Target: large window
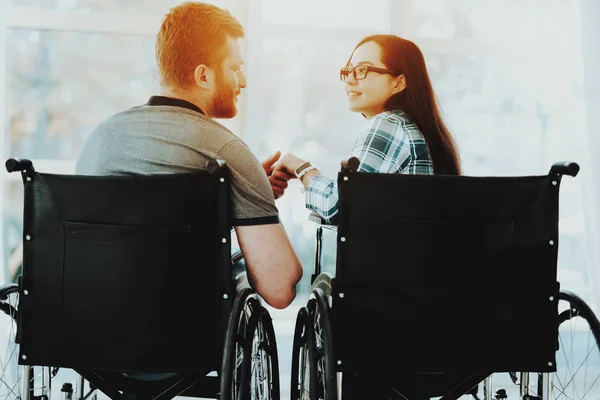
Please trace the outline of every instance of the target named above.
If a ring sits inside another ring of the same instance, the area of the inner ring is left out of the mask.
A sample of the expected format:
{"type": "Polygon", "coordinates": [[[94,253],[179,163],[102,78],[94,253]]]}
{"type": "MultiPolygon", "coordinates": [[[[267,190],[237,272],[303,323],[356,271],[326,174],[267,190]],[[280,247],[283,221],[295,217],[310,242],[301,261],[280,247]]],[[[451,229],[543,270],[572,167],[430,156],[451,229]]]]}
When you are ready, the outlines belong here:
{"type": "MultiPolygon", "coordinates": [[[[574,160],[583,166],[579,177],[562,181],[560,271],[564,284],[592,300],[594,268],[590,259],[589,226],[590,205],[595,202],[592,182],[584,96],[583,58],[579,1],[543,0],[484,2],[473,0],[414,0],[332,1],[251,0],[221,0],[216,3],[229,8],[247,28],[246,69],[249,84],[242,99],[240,116],[223,122],[246,140],[260,159],[277,150],[292,151],[315,162],[324,172],[334,177],[366,120],[348,111],[338,70],[346,62],[355,44],[367,34],[392,32],[413,40],[423,50],[438,99],[449,127],[457,139],[466,175],[545,174],[553,161],[574,160]]],[[[179,1],[32,0],[14,0],[5,6],[1,38],[5,55],[3,100],[3,155],[33,158],[42,170],[69,173],[84,139],[95,125],[114,112],[143,102],[158,90],[153,38],[165,12],[179,1]]],[[[314,228],[303,213],[303,197],[294,181],[286,196],[278,201],[283,220],[309,272],[313,265],[314,228]]],[[[3,182],[4,238],[4,268],[19,239],[23,190],[17,176],[5,175],[3,182]]],[[[328,264],[334,264],[333,250],[326,253],[328,264]]],[[[308,272],[300,290],[307,289],[308,272]]]]}
{"type": "MultiPolygon", "coordinates": [[[[594,247],[597,234],[599,183],[594,180],[590,155],[598,149],[587,124],[590,100],[583,96],[589,85],[583,66],[589,51],[597,51],[593,59],[600,60],[595,43],[583,48],[581,4],[590,0],[226,0],[212,1],[231,10],[246,28],[245,70],[249,83],[241,98],[238,117],[220,121],[244,138],[260,160],[278,150],[291,151],[312,161],[325,173],[334,178],[366,121],[348,110],[339,71],[360,39],[372,33],[394,33],[414,41],[423,51],[446,122],[457,139],[465,175],[546,174],[554,161],[575,160],[583,167],[577,179],[563,178],[560,203],[559,278],[563,289],[575,291],[600,312],[600,299],[593,289],[599,286],[600,269],[593,261],[600,253],[594,247]]],[[[0,112],[3,156],[32,158],[38,171],[70,173],[85,137],[100,121],[115,112],[145,102],[158,88],[153,42],[162,17],[177,0],[0,0],[0,112]]],[[[292,181],[286,195],[277,201],[282,221],[304,264],[305,274],[298,291],[303,302],[314,264],[315,226],[309,220],[298,182],[292,181]]],[[[4,173],[1,185],[3,280],[11,279],[9,266],[18,262],[15,251],[21,239],[23,186],[18,175],[4,173]]],[[[335,261],[334,236],[325,233],[325,269],[333,270],[335,261]]],[[[276,325],[280,346],[291,341],[294,312],[288,325],[276,325]]],[[[285,364],[282,373],[282,387],[288,387],[285,364]]]]}
{"type": "MultiPolygon", "coordinates": [[[[458,143],[465,173],[471,175],[546,174],[554,161],[575,160],[581,164],[583,173],[574,180],[564,178],[561,190],[561,239],[559,272],[562,283],[593,302],[592,270],[586,232],[586,211],[584,207],[584,188],[591,183],[583,94],[583,75],[578,2],[537,0],[501,2],[423,0],[371,2],[359,12],[346,2],[327,2],[328,6],[300,7],[291,11],[285,8],[293,2],[263,0],[256,3],[250,39],[249,104],[245,124],[246,139],[261,157],[278,150],[291,151],[314,162],[331,177],[335,176],[365,121],[362,117],[348,111],[343,87],[338,78],[339,68],[345,64],[355,44],[367,34],[392,32],[413,40],[423,50],[436,93],[446,120],[458,143]]],[[[307,269],[314,268],[314,227],[298,209],[304,204],[298,185],[293,184],[287,195],[278,202],[283,218],[307,269]]],[[[335,251],[330,247],[325,254],[329,269],[333,267],[335,251]]]]}
{"type": "MultiPolygon", "coordinates": [[[[154,1],[36,0],[15,0],[5,8],[0,33],[5,55],[2,59],[5,83],[0,103],[4,114],[3,157],[22,157],[34,160],[34,165],[43,172],[72,173],[76,159],[85,138],[98,123],[115,112],[143,103],[159,89],[154,50],[155,36],[162,17],[170,7],[181,2],[173,0],[154,1]]],[[[21,236],[23,191],[19,175],[4,175],[2,184],[3,232],[3,279],[11,279],[19,260],[18,253],[21,236]]],[[[222,0],[213,3],[239,11],[233,1],[222,0]]],[[[233,129],[238,128],[235,121],[221,121],[233,129]]]]}
{"type": "Polygon", "coordinates": [[[63,160],[75,160],[84,138],[102,118],[144,101],[158,89],[156,69],[152,67],[153,61],[153,38],[144,36],[119,35],[24,29],[11,29],[8,36],[8,59],[12,60],[8,67],[7,115],[9,130],[7,150],[9,154],[27,155],[32,158],[63,160]]]}

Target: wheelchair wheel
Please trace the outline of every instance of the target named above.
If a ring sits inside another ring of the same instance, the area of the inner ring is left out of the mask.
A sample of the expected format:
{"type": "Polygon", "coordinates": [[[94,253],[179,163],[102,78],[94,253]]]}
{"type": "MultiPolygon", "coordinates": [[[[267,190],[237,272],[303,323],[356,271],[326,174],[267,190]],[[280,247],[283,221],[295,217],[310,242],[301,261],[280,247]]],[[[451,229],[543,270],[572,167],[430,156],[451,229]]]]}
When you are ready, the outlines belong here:
{"type": "Polygon", "coordinates": [[[332,334],[329,316],[329,305],[327,297],[321,289],[317,288],[313,290],[306,307],[300,310],[297,317],[292,356],[291,387],[292,399],[316,399],[337,400],[337,379],[332,342],[332,334]]]}
{"type": "Polygon", "coordinates": [[[273,325],[269,313],[260,303],[256,294],[250,289],[245,289],[236,298],[230,318],[224,348],[224,353],[221,377],[221,399],[241,400],[260,399],[280,399],[278,356],[273,325]]]}
{"type": "Polygon", "coordinates": [[[296,400],[300,399],[305,400],[314,400],[318,399],[317,383],[316,350],[314,328],[311,322],[308,308],[304,307],[299,310],[297,316],[293,344],[291,378],[291,399],[296,400]]]}
{"type": "MultiPolygon", "coordinates": [[[[558,348],[556,357],[557,371],[553,373],[536,374],[538,379],[529,379],[534,387],[525,389],[522,393],[523,399],[559,400],[600,399],[600,323],[597,317],[586,303],[578,296],[570,292],[562,291],[559,295],[558,312],[559,310],[558,348]]],[[[528,379],[521,375],[521,382],[523,387],[523,379],[528,379]]]]}
{"type": "Polygon", "coordinates": [[[19,348],[19,341],[17,333],[19,292],[17,284],[8,284],[0,288],[0,308],[5,315],[0,323],[1,334],[0,339],[0,387],[0,399],[12,399],[27,400],[42,396],[46,399],[50,399],[50,383],[51,375],[49,367],[34,367],[18,364],[19,348]]]}

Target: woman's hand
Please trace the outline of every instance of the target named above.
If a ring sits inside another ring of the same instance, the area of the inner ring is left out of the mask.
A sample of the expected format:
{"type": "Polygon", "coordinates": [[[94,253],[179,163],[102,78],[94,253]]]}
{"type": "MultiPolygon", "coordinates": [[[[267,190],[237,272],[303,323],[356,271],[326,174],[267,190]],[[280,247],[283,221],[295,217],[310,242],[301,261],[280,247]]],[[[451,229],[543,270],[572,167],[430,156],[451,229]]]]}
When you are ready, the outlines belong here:
{"type": "MultiPolygon", "coordinates": [[[[306,161],[290,153],[286,153],[280,160],[277,164],[275,168],[277,170],[282,170],[296,178],[295,172],[297,168],[306,163],[306,161]]],[[[305,189],[313,178],[321,174],[319,170],[311,166],[308,170],[302,169],[306,172],[302,172],[300,180],[305,189]]]]}
{"type": "Polygon", "coordinates": [[[301,165],[307,161],[298,157],[291,153],[288,153],[283,156],[277,164],[275,169],[281,169],[294,176],[295,178],[295,170],[301,165]]]}

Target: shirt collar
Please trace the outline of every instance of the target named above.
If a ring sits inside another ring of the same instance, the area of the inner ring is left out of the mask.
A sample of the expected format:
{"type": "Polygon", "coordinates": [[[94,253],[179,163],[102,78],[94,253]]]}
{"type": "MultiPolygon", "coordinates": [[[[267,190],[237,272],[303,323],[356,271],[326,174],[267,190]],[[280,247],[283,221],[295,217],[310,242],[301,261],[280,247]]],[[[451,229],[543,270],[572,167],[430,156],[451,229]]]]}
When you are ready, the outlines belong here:
{"type": "Polygon", "coordinates": [[[185,100],[164,96],[151,96],[146,104],[150,106],[169,106],[180,107],[188,109],[205,115],[201,109],[195,105],[185,100]]]}

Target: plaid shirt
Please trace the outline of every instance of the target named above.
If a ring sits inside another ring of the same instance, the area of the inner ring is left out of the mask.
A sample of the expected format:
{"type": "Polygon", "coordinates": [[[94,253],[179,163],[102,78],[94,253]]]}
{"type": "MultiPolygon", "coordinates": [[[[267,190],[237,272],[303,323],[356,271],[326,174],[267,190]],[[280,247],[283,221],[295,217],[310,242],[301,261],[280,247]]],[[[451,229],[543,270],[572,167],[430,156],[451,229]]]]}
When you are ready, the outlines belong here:
{"type": "MultiPolygon", "coordinates": [[[[399,110],[382,112],[372,119],[370,125],[358,138],[355,143],[350,157],[356,156],[360,162],[357,172],[386,173],[415,174],[431,175],[434,173],[432,161],[424,138],[421,132],[405,113],[399,110]]],[[[328,222],[333,224],[337,223],[338,203],[338,193],[337,180],[320,175],[311,180],[306,188],[305,195],[305,207],[316,212],[328,222]]]]}

